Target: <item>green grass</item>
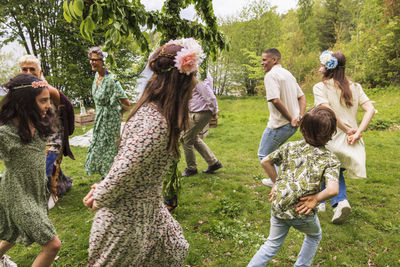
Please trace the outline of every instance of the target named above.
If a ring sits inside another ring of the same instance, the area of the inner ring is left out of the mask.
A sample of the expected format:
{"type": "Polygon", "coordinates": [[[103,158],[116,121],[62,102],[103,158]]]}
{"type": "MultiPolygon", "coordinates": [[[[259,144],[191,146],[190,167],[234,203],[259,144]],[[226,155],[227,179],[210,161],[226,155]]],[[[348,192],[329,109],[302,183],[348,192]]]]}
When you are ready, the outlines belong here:
{"type": "MultiPolygon", "coordinates": [[[[249,97],[243,98],[219,97],[220,115],[217,128],[210,128],[210,134],[205,141],[225,167],[213,175],[200,174],[183,180],[183,191],[174,215],[183,227],[185,236],[191,245],[185,265],[194,266],[245,266],[269,234],[270,204],[267,200],[269,188],[262,186],[259,181],[264,175],[257,159],[258,144],[268,118],[267,103],[263,97],[249,97]]],[[[399,211],[400,173],[399,153],[400,145],[400,131],[390,130],[380,131],[370,130],[363,134],[367,152],[367,166],[368,178],[363,180],[347,180],[349,200],[353,209],[349,220],[341,226],[331,224],[332,209],[328,208],[327,212],[319,215],[323,232],[323,236],[312,266],[400,266],[400,216],[399,211]]],[[[99,180],[100,176],[88,177],[84,174],[83,166],[87,148],[72,147],[77,160],[63,159],[63,171],[74,179],[74,187],[49,213],[63,244],[58,259],[54,266],[84,266],[87,258],[88,240],[93,214],[84,207],[81,200],[88,191],[91,184],[99,180]]],[[[375,118],[400,124],[400,114],[398,106],[400,95],[396,92],[369,94],[379,112],[375,118]]],[[[278,254],[268,266],[293,266],[301,246],[304,235],[292,229],[278,254]]],[[[7,254],[20,266],[29,266],[40,250],[38,244],[29,247],[17,246],[7,254]]],[[[199,171],[207,168],[206,164],[198,154],[199,171]]],[[[307,92],[308,108],[312,107],[313,97],[307,92]]],[[[300,140],[301,135],[298,131],[290,140],[300,140]]],[[[179,166],[182,171],[185,167],[183,157],[179,166]]],[[[82,130],[78,128],[76,134],[81,134],[82,130]]]]}

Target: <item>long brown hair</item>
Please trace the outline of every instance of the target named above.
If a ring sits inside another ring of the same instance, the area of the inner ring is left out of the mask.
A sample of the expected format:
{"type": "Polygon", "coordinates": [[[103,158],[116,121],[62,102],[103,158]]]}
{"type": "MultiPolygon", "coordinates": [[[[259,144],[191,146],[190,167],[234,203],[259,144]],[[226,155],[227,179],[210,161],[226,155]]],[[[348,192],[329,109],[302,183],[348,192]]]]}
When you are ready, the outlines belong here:
{"type": "Polygon", "coordinates": [[[173,152],[175,156],[179,156],[179,139],[181,132],[187,129],[189,107],[188,109],[188,104],[197,81],[195,77],[196,73],[192,73],[188,75],[181,73],[174,66],[174,59],[176,54],[184,47],[172,44],[162,46],[156,50],[149,60],[149,67],[154,73],[147,83],[141,97],[133,108],[128,120],[135,115],[140,107],[147,103],[152,103],[156,104],[167,121],[169,137],[168,146],[168,150],[173,152]]]}
{"type": "Polygon", "coordinates": [[[331,55],[334,57],[338,60],[338,65],[333,69],[326,69],[326,71],[323,75],[323,80],[325,81],[332,78],[341,91],[340,101],[345,103],[346,107],[350,107],[353,106],[352,91],[351,93],[350,87],[350,83],[345,74],[345,69],[346,59],[343,53],[339,52],[335,53],[331,55]]]}
{"type": "Polygon", "coordinates": [[[53,123],[55,117],[52,109],[48,110],[44,119],[41,115],[41,111],[36,102],[36,97],[41,94],[45,87],[34,88],[31,84],[34,82],[42,81],[33,75],[24,73],[14,76],[16,77],[11,78],[9,82],[3,85],[8,91],[7,95],[4,97],[0,104],[0,125],[6,124],[14,119],[18,119],[18,134],[20,137],[22,143],[27,144],[33,141],[33,138],[29,126],[29,122],[34,126],[38,133],[40,138],[44,140],[54,132],[53,123]]]}

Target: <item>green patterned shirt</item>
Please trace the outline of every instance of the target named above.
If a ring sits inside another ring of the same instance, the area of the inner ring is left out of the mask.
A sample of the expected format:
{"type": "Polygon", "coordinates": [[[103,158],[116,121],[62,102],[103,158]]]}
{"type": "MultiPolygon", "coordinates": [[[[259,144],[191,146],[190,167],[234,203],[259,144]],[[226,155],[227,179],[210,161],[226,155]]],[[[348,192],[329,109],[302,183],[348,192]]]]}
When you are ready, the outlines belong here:
{"type": "Polygon", "coordinates": [[[338,182],[340,163],[336,155],[324,147],[315,147],[307,143],[303,140],[287,143],[277,150],[271,153],[268,157],[272,163],[279,166],[279,171],[275,186],[275,190],[274,199],[272,205],[272,214],[277,217],[283,219],[293,219],[304,218],[315,214],[315,209],[307,215],[301,214],[295,211],[295,206],[299,201],[301,197],[315,194],[319,192],[323,181],[333,181],[338,182]]]}

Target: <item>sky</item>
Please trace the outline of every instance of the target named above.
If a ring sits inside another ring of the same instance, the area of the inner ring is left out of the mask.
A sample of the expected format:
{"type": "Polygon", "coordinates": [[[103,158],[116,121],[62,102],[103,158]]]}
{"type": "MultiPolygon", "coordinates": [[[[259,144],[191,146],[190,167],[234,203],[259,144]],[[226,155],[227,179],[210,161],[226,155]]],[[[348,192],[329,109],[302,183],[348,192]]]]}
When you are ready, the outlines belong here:
{"type": "MultiPolygon", "coordinates": [[[[241,11],[243,7],[247,5],[251,0],[213,0],[214,14],[218,17],[235,16],[241,11]]],[[[277,6],[278,13],[285,13],[289,10],[295,8],[297,4],[297,0],[267,0],[273,6],[277,6]]],[[[160,10],[163,4],[164,0],[142,0],[141,2],[145,5],[146,9],[151,10],[160,10]]],[[[194,12],[193,7],[190,7],[186,10],[182,11],[182,17],[189,19],[193,18],[194,12]]]]}

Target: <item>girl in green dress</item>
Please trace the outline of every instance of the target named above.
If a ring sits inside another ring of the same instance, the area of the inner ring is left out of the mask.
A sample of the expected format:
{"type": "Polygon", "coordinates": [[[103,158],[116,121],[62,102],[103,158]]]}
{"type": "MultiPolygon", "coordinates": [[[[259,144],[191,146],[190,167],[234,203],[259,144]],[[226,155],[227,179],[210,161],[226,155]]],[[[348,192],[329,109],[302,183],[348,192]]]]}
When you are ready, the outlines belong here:
{"type": "Polygon", "coordinates": [[[5,253],[17,243],[27,246],[35,242],[42,246],[42,250],[38,255],[32,265],[34,267],[46,267],[51,265],[60,248],[61,244],[54,227],[48,216],[47,194],[48,196],[46,169],[46,149],[47,137],[53,133],[52,124],[54,115],[50,108],[50,95],[47,83],[30,74],[19,74],[4,85],[9,91],[0,104],[0,160],[3,160],[6,168],[4,176],[0,180],[0,241],[0,265],[9,266],[16,266],[5,253]]]}

